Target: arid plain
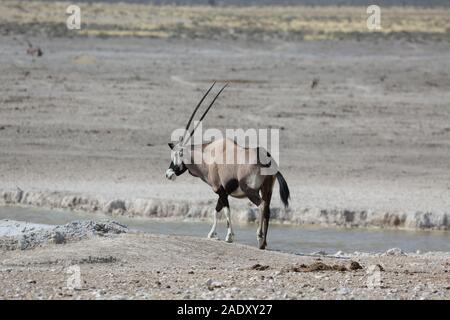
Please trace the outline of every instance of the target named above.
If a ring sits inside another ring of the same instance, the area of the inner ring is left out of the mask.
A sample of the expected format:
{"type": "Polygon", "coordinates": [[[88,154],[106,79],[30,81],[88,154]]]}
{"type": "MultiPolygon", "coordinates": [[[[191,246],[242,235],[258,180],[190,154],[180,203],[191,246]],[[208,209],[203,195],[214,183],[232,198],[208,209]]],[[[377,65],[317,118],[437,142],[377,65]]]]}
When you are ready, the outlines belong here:
{"type": "MultiPolygon", "coordinates": [[[[450,12],[448,8],[423,9],[408,7],[382,8],[382,31],[367,31],[365,7],[349,7],[161,7],[125,4],[82,4],[82,30],[67,30],[66,25],[65,2],[1,1],[0,13],[0,204],[64,208],[118,215],[209,219],[216,197],[204,183],[186,175],[173,183],[165,179],[164,173],[170,162],[169,141],[172,130],[184,126],[195,104],[213,81],[230,84],[206,119],[204,126],[218,128],[280,128],[280,169],[291,187],[292,205],[289,211],[280,210],[278,191],[274,196],[273,211],[274,223],[312,224],[326,226],[399,228],[406,229],[449,229],[450,195],[450,12]],[[29,47],[41,49],[43,56],[27,54],[29,47]]],[[[382,289],[377,297],[407,298],[448,297],[447,254],[432,254],[427,257],[396,255],[380,259],[400,281],[391,283],[392,294],[385,296],[382,289]],[[429,276],[427,283],[440,287],[432,290],[423,285],[417,295],[399,294],[418,285],[403,287],[409,273],[402,271],[407,263],[417,266],[431,262],[434,268],[417,270],[429,276]]],[[[74,243],[56,248],[54,244],[27,251],[10,251],[2,256],[2,278],[6,281],[22,278],[14,266],[37,250],[53,250],[55,259],[82,244],[74,243]]],[[[324,279],[317,295],[304,294],[309,290],[277,289],[273,295],[256,295],[260,297],[371,297],[371,291],[347,289],[366,285],[350,281],[339,295],[340,284],[328,296],[324,279]]],[[[192,243],[224,252],[230,248],[236,275],[253,264],[237,255],[238,249],[223,243],[212,243],[197,239],[192,243]]],[[[236,222],[249,222],[255,218],[248,201],[232,200],[232,214],[236,222]]],[[[120,246],[139,242],[136,237],[153,237],[130,234],[116,237],[118,260],[125,254],[120,246]]],[[[154,293],[153,297],[203,297],[200,291],[190,295],[182,285],[180,290],[154,293]]],[[[89,249],[101,253],[109,238],[100,241],[84,240],[89,249]]],[[[2,291],[2,297],[26,297],[25,290],[36,297],[40,293],[21,289],[19,293],[2,291]]],[[[39,271],[43,264],[29,262],[26,267],[46,279],[50,274],[39,271]]],[[[378,257],[353,257],[365,265],[378,257]]],[[[259,263],[257,251],[246,247],[255,263],[259,263]]],[[[340,282],[339,272],[317,271],[326,278],[330,272],[340,282]]],[[[264,259],[277,259],[278,253],[263,253],[264,259]]],[[[101,273],[106,264],[92,264],[101,273]]],[[[149,250],[145,240],[137,251],[149,250]]],[[[310,258],[291,256],[296,263],[310,258]]],[[[55,294],[43,290],[43,298],[55,294]]],[[[295,273],[300,278],[312,273],[295,273]]],[[[235,297],[251,297],[236,292],[235,297]]],[[[129,292],[124,297],[137,297],[129,292]]]]}

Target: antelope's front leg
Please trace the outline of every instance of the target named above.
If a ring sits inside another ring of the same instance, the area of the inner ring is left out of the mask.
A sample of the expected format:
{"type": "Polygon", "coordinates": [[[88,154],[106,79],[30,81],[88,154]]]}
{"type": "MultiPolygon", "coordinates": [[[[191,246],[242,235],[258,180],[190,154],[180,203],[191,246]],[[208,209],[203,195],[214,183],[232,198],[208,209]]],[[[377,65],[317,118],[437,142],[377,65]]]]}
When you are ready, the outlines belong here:
{"type": "Polygon", "coordinates": [[[217,226],[217,220],[219,212],[216,210],[214,210],[213,217],[213,224],[211,229],[207,237],[210,238],[218,238],[216,230],[217,226]]]}
{"type": "Polygon", "coordinates": [[[227,234],[225,240],[226,242],[231,243],[234,241],[234,234],[232,226],[231,217],[231,215],[229,207],[225,207],[224,209],[227,222],[227,234]]]}

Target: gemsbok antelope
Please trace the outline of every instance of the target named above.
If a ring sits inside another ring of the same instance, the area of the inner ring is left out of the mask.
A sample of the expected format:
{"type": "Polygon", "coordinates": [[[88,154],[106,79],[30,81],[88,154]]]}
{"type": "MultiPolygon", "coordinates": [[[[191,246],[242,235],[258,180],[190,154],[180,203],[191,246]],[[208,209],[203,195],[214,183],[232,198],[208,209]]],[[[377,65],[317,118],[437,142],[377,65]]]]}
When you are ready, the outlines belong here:
{"type": "Polygon", "coordinates": [[[217,237],[216,229],[219,212],[224,209],[227,222],[227,233],[225,241],[233,242],[234,235],[231,220],[228,196],[239,198],[247,198],[260,209],[260,219],[257,234],[258,245],[260,249],[265,249],[267,245],[267,236],[270,214],[270,205],[275,179],[278,179],[281,200],[286,208],[290,197],[288,185],[280,172],[274,160],[264,148],[245,148],[240,146],[234,141],[228,138],[215,140],[211,142],[195,145],[189,141],[198,125],[203,119],[226,85],[219,91],[189,134],[189,127],[196,113],[203,101],[214,86],[214,83],[204,95],[194,110],[186,126],[185,135],[175,143],[168,143],[171,150],[171,162],[165,177],[172,180],[187,171],[193,176],[199,178],[211,186],[212,190],[219,196],[214,213],[213,225],[208,235],[209,239],[217,237]],[[276,169],[268,175],[262,175],[261,170],[268,167],[276,169]],[[253,162],[248,159],[255,159],[253,162]]]}

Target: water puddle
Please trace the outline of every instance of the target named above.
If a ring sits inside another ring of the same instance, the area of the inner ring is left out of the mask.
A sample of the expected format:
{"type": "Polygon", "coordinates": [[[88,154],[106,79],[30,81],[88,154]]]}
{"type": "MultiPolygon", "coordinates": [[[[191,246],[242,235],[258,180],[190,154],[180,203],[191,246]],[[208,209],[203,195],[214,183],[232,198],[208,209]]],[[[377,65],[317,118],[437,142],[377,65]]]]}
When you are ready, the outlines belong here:
{"type": "MultiPolygon", "coordinates": [[[[269,227],[268,243],[270,248],[287,252],[308,254],[313,252],[322,251],[332,254],[338,251],[351,252],[357,251],[366,252],[382,252],[394,247],[400,247],[404,252],[427,251],[450,251],[450,232],[436,231],[416,231],[365,229],[328,228],[276,225],[272,223],[269,227]]],[[[7,219],[54,225],[67,223],[76,220],[90,220],[111,219],[111,217],[100,214],[93,214],[68,211],[43,209],[12,207],[0,207],[0,219],[7,219]]],[[[135,218],[121,217],[114,217],[113,219],[127,225],[130,228],[150,233],[174,235],[185,235],[205,237],[210,229],[210,223],[206,222],[135,218]]],[[[256,246],[256,223],[247,225],[235,225],[235,242],[256,246]]],[[[226,233],[225,222],[222,220],[218,228],[218,233],[223,241],[226,233]]]]}

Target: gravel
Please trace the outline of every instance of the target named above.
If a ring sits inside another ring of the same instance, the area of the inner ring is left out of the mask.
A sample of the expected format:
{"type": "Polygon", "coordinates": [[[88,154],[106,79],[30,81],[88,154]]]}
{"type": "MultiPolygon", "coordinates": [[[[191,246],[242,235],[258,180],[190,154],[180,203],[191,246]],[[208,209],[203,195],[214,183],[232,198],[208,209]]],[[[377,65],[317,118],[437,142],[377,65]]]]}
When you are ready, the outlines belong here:
{"type": "Polygon", "coordinates": [[[450,253],[429,252],[418,255],[414,253],[403,255],[369,254],[350,254],[348,258],[302,256],[266,250],[262,251],[254,247],[214,240],[182,236],[168,236],[129,232],[111,236],[86,237],[78,241],[67,242],[63,245],[51,244],[35,247],[29,250],[0,250],[0,299],[218,299],[450,299],[450,285],[448,275],[450,271],[450,253]],[[69,280],[78,272],[80,279],[79,287],[74,288],[69,280]],[[257,264],[268,268],[253,268],[257,264]],[[356,262],[361,268],[355,268],[356,262]]]}
{"type": "Polygon", "coordinates": [[[115,221],[106,220],[104,221],[75,221],[62,225],[54,226],[42,224],[37,224],[12,220],[0,220],[0,249],[13,250],[17,249],[24,250],[51,243],[57,244],[61,244],[72,241],[80,240],[88,237],[97,236],[105,236],[114,235],[127,232],[127,227],[115,221]]]}

